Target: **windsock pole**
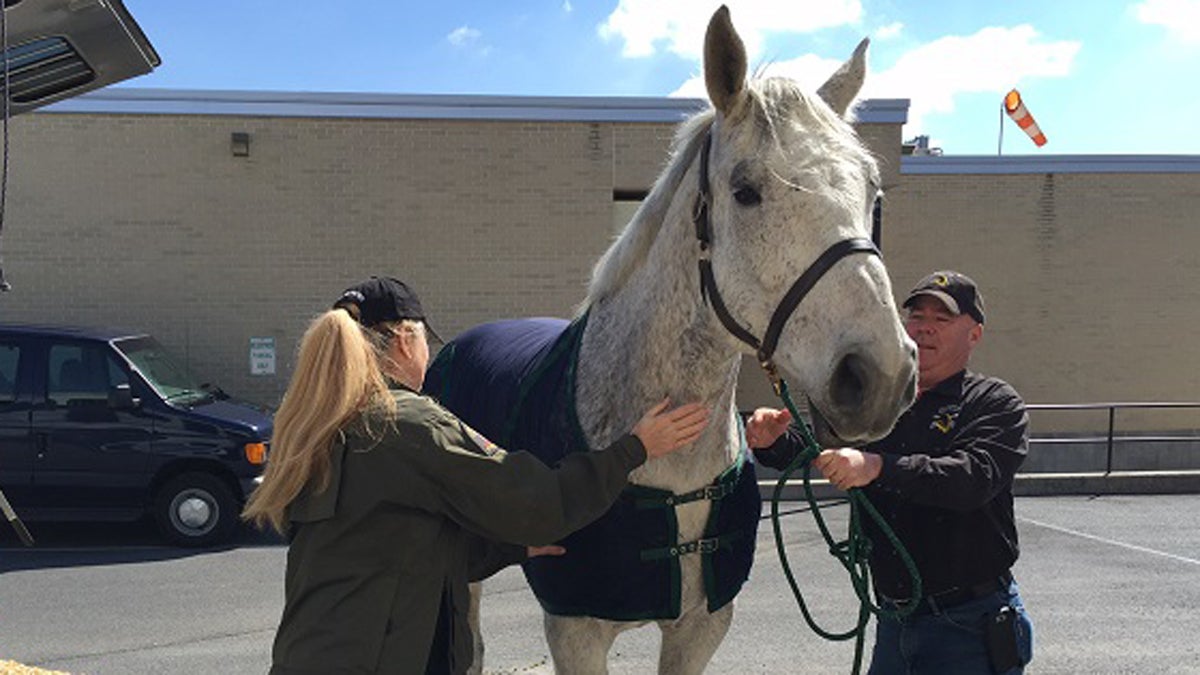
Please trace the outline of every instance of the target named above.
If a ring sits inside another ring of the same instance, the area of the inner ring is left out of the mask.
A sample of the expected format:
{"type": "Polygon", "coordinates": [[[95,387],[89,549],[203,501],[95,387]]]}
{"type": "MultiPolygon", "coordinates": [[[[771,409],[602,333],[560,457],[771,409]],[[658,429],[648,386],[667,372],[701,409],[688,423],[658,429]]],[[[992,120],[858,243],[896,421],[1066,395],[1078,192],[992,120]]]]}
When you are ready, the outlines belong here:
{"type": "Polygon", "coordinates": [[[1047,140],[1032,116],[1025,107],[1017,90],[1013,89],[1004,98],[1003,107],[1008,116],[1014,120],[1025,132],[1038,147],[1044,146],[1047,140]]]}
{"type": "Polygon", "coordinates": [[[1002,156],[1002,150],[1004,130],[1004,121],[1006,114],[1005,106],[1001,105],[999,124],[997,156],[1002,156]]]}

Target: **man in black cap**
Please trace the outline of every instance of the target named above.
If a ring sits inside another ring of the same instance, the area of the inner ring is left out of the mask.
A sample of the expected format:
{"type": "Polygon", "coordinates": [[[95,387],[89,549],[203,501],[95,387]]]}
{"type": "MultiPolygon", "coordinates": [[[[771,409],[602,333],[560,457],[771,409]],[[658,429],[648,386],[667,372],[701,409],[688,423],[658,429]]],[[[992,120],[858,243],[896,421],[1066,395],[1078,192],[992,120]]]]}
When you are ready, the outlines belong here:
{"type": "MultiPolygon", "coordinates": [[[[970,355],[983,337],[984,300],[973,280],[955,271],[938,271],[922,279],[903,302],[905,329],[918,346],[919,396],[886,438],[861,448],[825,449],[812,463],[839,489],[862,488],[913,558],[922,582],[921,598],[913,598],[911,575],[897,552],[870,518],[863,523],[873,545],[869,560],[876,594],[885,610],[912,609],[905,618],[879,617],[870,673],[1021,673],[1032,656],[1032,627],[1010,572],[1019,552],[1013,509],[1012,478],[1028,452],[1028,419],[1022,399],[1009,384],[967,370],[970,355]]],[[[798,432],[790,428],[787,410],[758,409],[747,422],[747,438],[761,463],[783,469],[802,448],[798,432]]]]}

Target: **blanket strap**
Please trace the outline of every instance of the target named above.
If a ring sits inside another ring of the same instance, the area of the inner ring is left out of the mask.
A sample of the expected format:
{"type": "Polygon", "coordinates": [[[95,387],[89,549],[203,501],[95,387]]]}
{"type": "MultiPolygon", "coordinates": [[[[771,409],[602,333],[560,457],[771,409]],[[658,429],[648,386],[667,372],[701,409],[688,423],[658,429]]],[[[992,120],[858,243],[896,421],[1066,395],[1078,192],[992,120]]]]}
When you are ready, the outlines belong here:
{"type": "Polygon", "coordinates": [[[634,489],[626,488],[630,493],[638,495],[634,501],[637,509],[673,507],[695,501],[706,500],[717,502],[735,492],[740,484],[743,464],[752,456],[745,438],[744,423],[740,416],[736,416],[740,446],[737,460],[716,479],[713,484],[682,494],[673,494],[662,490],[641,488],[640,486],[630,486],[634,489]]]}
{"type": "Polygon", "coordinates": [[[741,531],[734,531],[715,537],[705,538],[668,547],[645,549],[640,552],[640,558],[643,562],[678,557],[692,553],[711,554],[720,549],[728,549],[732,547],[732,543],[741,537],[741,531]]]}
{"type": "Polygon", "coordinates": [[[707,485],[700,489],[687,492],[681,495],[656,495],[652,497],[637,497],[637,508],[660,508],[677,506],[690,502],[697,502],[701,500],[707,500],[711,502],[719,501],[733,494],[733,490],[739,485],[735,483],[722,483],[714,485],[707,485]]]}
{"type": "Polygon", "coordinates": [[[705,487],[682,494],[670,494],[640,497],[636,499],[637,509],[670,507],[701,500],[718,501],[733,493],[738,485],[736,481],[731,481],[705,487]]]}

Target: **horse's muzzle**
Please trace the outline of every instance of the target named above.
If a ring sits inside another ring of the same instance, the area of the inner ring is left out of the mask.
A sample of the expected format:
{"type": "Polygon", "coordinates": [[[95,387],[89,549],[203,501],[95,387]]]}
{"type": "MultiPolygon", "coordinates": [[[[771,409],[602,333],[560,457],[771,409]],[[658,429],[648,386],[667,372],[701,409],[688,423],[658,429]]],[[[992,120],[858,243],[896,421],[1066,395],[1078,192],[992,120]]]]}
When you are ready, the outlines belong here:
{"type": "Polygon", "coordinates": [[[814,431],[823,447],[860,444],[881,438],[890,431],[897,418],[914,400],[916,389],[916,363],[914,350],[910,347],[906,350],[910,358],[904,360],[898,369],[891,371],[880,368],[871,356],[858,352],[849,352],[839,359],[830,377],[824,409],[820,410],[810,403],[814,416],[814,431]]]}

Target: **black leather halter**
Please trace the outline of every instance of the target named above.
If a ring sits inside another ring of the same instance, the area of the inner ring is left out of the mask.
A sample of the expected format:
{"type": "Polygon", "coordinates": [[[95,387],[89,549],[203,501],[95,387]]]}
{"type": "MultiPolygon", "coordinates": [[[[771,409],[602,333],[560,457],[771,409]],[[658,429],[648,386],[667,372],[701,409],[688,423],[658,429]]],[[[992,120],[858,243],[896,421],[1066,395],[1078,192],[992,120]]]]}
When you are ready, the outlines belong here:
{"type": "Polygon", "coordinates": [[[717,288],[711,262],[711,227],[709,219],[710,193],[708,160],[712,143],[712,129],[706,135],[699,171],[699,190],[693,210],[693,218],[700,247],[699,266],[702,298],[711,305],[722,325],[734,336],[754,349],[761,364],[771,372],[771,360],[784,325],[799,304],[826,272],[844,257],[857,253],[864,253],[881,256],[879,249],[871,240],[864,238],[850,238],[836,242],[822,253],[796,280],[775,309],[767,329],[761,341],[731,315],[717,288]]]}

